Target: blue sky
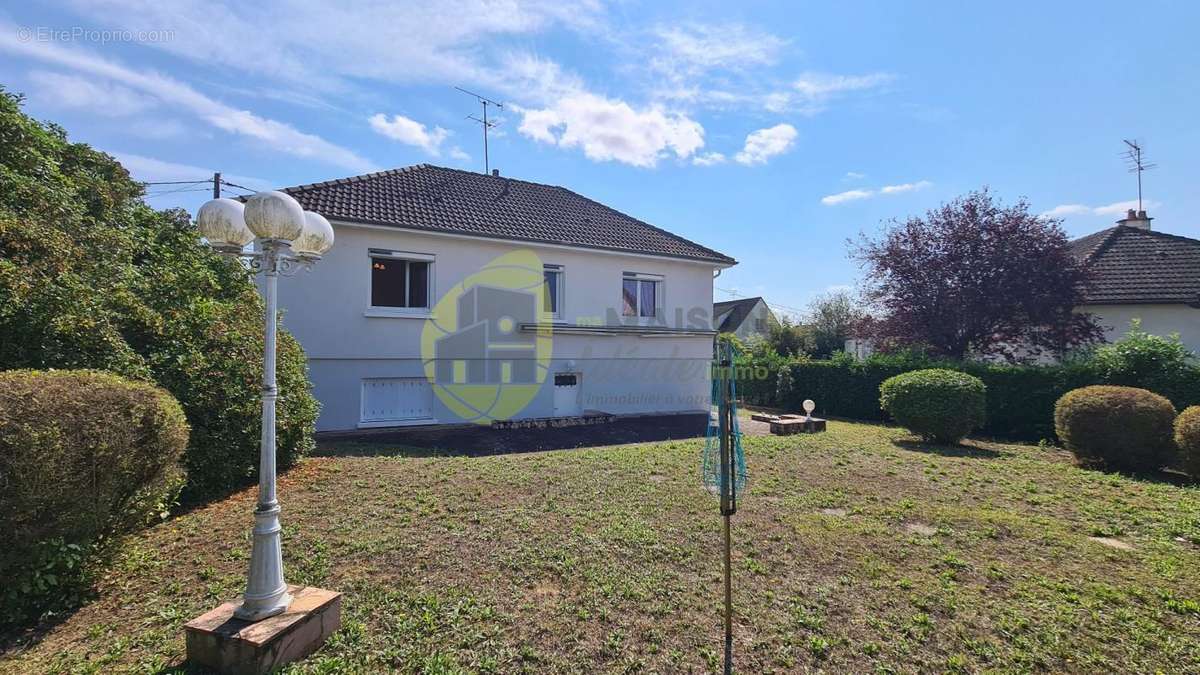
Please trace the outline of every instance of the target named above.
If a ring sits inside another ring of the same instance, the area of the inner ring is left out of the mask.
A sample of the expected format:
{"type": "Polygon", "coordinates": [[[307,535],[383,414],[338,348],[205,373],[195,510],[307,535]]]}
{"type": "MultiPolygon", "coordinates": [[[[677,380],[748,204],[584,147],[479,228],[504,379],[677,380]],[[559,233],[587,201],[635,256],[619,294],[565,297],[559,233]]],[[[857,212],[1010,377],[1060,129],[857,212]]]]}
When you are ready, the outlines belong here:
{"type": "MultiPolygon", "coordinates": [[[[505,103],[491,147],[492,165],[512,177],[563,185],[737,258],[742,264],[720,276],[716,299],[759,294],[782,310],[801,309],[825,288],[854,285],[860,273],[846,257],[846,240],[985,184],[1006,201],[1027,197],[1035,211],[1057,213],[1072,236],[1111,225],[1137,190],[1120,156],[1123,138],[1142,139],[1156,168],[1145,176],[1147,206],[1159,230],[1200,238],[1200,50],[1195,46],[1200,4],[1186,2],[794,3],[539,1],[354,4],[350,3],[90,0],[0,9],[0,84],[27,96],[27,112],[64,125],[74,137],[115,155],[141,180],[190,180],[220,170],[233,182],[255,188],[300,184],[423,162],[483,170],[480,130],[464,117],[479,112],[474,100],[452,89],[457,84],[505,103]]],[[[206,194],[198,191],[156,195],[153,205],[197,208],[206,194]]]]}

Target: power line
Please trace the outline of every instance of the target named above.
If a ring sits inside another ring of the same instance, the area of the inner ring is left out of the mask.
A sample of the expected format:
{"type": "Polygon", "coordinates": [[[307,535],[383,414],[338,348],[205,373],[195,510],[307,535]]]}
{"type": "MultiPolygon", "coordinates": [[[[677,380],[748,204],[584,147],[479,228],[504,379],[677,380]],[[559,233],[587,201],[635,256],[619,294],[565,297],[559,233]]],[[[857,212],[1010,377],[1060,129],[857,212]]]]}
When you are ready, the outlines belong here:
{"type": "Polygon", "coordinates": [[[219,182],[223,185],[235,188],[244,190],[251,193],[256,192],[256,190],[234,183],[222,180],[219,182]]]}
{"type": "Polygon", "coordinates": [[[181,188],[171,189],[160,192],[148,193],[146,196],[151,198],[160,197],[167,195],[188,192],[207,192],[209,188],[205,187],[200,187],[190,188],[185,187],[181,188]]]}
{"type": "MultiPolygon", "coordinates": [[[[764,299],[764,303],[774,309],[786,310],[789,313],[800,315],[807,314],[807,310],[804,310],[776,303],[769,302],[764,299]]],[[[748,296],[743,295],[735,289],[731,289],[717,288],[718,291],[731,294],[736,299],[748,299],[748,296]]]]}

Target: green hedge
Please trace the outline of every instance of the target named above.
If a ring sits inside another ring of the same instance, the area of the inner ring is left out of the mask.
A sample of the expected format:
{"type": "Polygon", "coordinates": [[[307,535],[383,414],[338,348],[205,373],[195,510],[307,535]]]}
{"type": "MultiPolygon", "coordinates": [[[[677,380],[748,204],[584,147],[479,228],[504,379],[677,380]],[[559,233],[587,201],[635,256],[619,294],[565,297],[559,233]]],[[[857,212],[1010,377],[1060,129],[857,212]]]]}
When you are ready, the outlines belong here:
{"type": "MultiPolygon", "coordinates": [[[[1103,370],[1086,361],[1044,366],[941,362],[910,355],[875,356],[859,362],[843,355],[831,360],[816,361],[794,360],[777,365],[763,365],[769,371],[765,379],[773,384],[779,382],[779,369],[789,369],[790,389],[767,398],[768,387],[745,375],[754,372],[754,365],[748,358],[740,372],[739,392],[752,391],[758,399],[745,398],[747,402],[798,411],[804,399],[813,399],[817,405],[817,414],[873,421],[885,421],[889,418],[879,405],[879,387],[887,379],[901,373],[933,367],[966,372],[982,380],[987,388],[986,424],[978,431],[984,435],[1023,440],[1055,439],[1054,408],[1059,398],[1068,391],[1092,384],[1110,384],[1103,370]]],[[[1200,368],[1193,367],[1174,373],[1169,387],[1156,382],[1178,409],[1200,403],[1200,368]]]]}
{"type": "Polygon", "coordinates": [[[18,371],[0,372],[0,526],[7,542],[0,550],[0,625],[37,618],[42,612],[71,604],[81,584],[88,557],[101,541],[111,541],[113,535],[135,530],[165,512],[184,482],[180,461],[188,441],[188,426],[179,403],[162,388],[97,371],[18,371]]]}

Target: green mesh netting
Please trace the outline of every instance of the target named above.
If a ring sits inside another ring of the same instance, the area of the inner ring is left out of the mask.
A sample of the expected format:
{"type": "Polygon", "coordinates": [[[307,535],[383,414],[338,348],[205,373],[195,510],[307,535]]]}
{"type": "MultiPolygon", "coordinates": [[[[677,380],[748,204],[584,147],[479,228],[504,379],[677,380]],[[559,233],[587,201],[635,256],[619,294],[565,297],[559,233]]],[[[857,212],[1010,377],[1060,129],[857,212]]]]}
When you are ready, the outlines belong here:
{"type": "Polygon", "coordinates": [[[734,360],[737,354],[733,345],[727,342],[718,342],[714,347],[710,409],[702,466],[702,480],[708,490],[719,496],[723,491],[720,428],[721,405],[728,405],[731,409],[732,426],[730,430],[733,455],[733,495],[744,491],[748,477],[737,414],[736,397],[736,379],[734,375],[734,360]],[[728,401],[723,400],[721,393],[723,386],[729,386],[730,394],[728,401]],[[730,367],[721,367],[722,360],[729,363],[730,367]]]}

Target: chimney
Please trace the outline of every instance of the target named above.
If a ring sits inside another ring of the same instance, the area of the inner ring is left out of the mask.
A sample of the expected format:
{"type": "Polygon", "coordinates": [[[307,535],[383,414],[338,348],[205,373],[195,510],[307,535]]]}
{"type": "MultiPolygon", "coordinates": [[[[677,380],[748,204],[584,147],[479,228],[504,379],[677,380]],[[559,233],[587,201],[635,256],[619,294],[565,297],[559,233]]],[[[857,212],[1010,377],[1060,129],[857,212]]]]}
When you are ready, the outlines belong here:
{"type": "Polygon", "coordinates": [[[1118,220],[1116,224],[1150,231],[1152,218],[1147,216],[1146,210],[1140,210],[1128,209],[1125,218],[1118,220]]]}
{"type": "Polygon", "coordinates": [[[492,169],[492,176],[495,177],[499,177],[500,173],[499,169],[492,169]]]}

